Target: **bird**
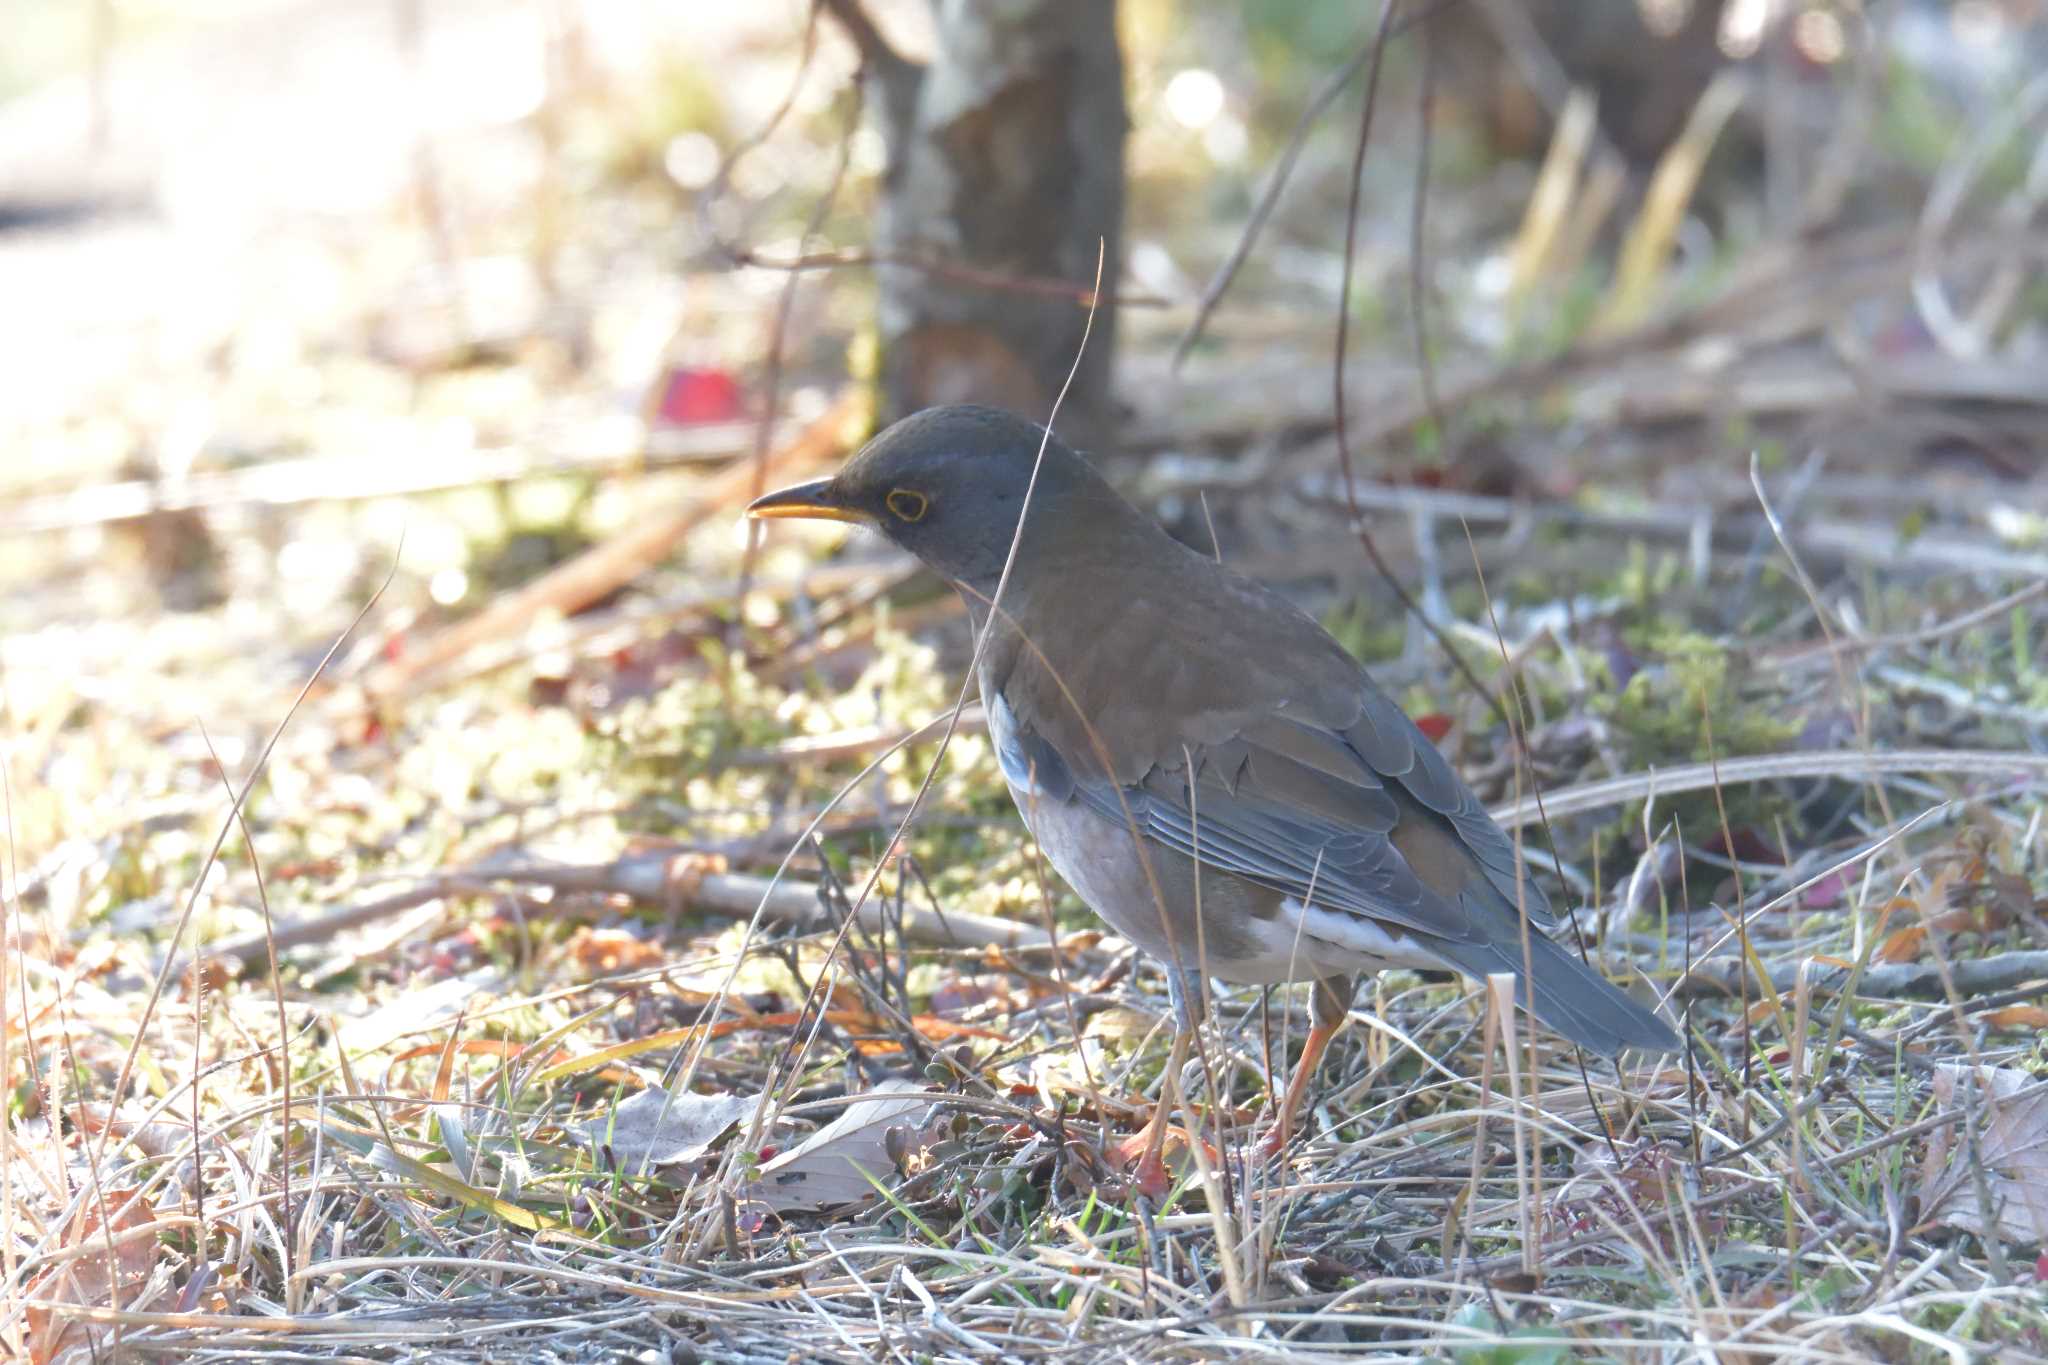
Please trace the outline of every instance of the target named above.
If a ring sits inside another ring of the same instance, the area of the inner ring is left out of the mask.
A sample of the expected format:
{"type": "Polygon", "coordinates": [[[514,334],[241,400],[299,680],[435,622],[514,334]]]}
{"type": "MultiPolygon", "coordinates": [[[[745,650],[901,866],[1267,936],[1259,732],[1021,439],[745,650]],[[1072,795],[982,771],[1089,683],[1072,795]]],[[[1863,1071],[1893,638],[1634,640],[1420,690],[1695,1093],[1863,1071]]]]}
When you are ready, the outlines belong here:
{"type": "MultiPolygon", "coordinates": [[[[996,758],[1023,820],[1051,865],[1103,921],[1164,966],[1175,1019],[1168,1078],[1184,1063],[1204,978],[1251,985],[1312,981],[1313,1024],[1263,1145],[1282,1151],[1326,1047],[1345,1020],[1360,977],[1391,968],[1515,975],[1518,1003],[1561,1036],[1597,1054],[1679,1049],[1672,1028],[1550,937],[1556,916],[1510,840],[1430,740],[1318,622],[1276,592],[1177,541],[1049,430],[1005,410],[960,404],[914,412],[877,434],[833,475],[766,494],[748,506],[751,519],[821,518],[871,527],[949,582],[964,600],[979,643],[973,665],[996,758]]],[[[1118,1152],[1144,1179],[1159,1179],[1170,1084],[1149,1121],[1118,1152]]]]}

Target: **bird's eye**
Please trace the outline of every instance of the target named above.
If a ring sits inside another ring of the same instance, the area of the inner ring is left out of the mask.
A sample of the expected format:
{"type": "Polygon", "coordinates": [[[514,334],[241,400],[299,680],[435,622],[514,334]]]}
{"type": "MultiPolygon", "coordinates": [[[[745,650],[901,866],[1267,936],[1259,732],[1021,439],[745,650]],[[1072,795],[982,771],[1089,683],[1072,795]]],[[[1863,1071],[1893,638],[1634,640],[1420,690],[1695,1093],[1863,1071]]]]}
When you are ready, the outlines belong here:
{"type": "Polygon", "coordinates": [[[929,509],[929,499],[923,494],[915,490],[900,488],[887,493],[885,504],[891,513],[903,522],[914,523],[924,519],[929,509]]]}

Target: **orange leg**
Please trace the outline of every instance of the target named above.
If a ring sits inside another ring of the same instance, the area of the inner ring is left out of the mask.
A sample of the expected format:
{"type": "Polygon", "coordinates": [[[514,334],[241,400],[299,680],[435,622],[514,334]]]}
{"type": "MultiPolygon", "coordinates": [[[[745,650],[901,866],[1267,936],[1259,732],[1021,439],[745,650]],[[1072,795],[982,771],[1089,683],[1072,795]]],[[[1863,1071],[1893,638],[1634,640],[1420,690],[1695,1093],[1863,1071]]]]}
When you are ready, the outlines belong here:
{"type": "Polygon", "coordinates": [[[1114,1159],[1131,1170],[1132,1180],[1137,1190],[1157,1200],[1171,1188],[1171,1176],[1163,1161],[1163,1151],[1170,1128],[1170,1111],[1179,1091],[1178,1078],[1185,1061],[1191,1034],[1177,1026],[1166,1070],[1162,1077],[1159,1099],[1150,1118],[1142,1128],[1110,1149],[1114,1159]]]}
{"type": "Polygon", "coordinates": [[[1316,981],[1313,1003],[1315,1022],[1305,1040],[1302,1054],[1284,1094],[1275,1123],[1259,1144],[1260,1155],[1269,1158],[1284,1150],[1290,1140],[1297,1111],[1311,1086],[1323,1054],[1346,1018],[1353,987],[1351,980],[1340,978],[1326,978],[1316,981]]]}
{"type": "Polygon", "coordinates": [[[1312,1085],[1321,1057],[1337,1031],[1337,1026],[1318,1023],[1312,1027],[1306,1038],[1301,1058],[1285,1091],[1275,1123],[1260,1142],[1260,1155],[1270,1158],[1283,1150],[1289,1142],[1295,1115],[1305,1095],[1312,1085]]]}
{"type": "Polygon", "coordinates": [[[1167,1066],[1161,1080],[1160,1096],[1149,1120],[1137,1133],[1110,1148],[1114,1160],[1130,1169],[1135,1189],[1157,1200],[1171,1189],[1171,1175],[1163,1161],[1164,1146],[1171,1130],[1170,1115],[1175,1101],[1180,1098],[1180,1076],[1198,1026],[1196,1008],[1202,998],[1200,977],[1168,966],[1167,982],[1175,1030],[1167,1066]]]}

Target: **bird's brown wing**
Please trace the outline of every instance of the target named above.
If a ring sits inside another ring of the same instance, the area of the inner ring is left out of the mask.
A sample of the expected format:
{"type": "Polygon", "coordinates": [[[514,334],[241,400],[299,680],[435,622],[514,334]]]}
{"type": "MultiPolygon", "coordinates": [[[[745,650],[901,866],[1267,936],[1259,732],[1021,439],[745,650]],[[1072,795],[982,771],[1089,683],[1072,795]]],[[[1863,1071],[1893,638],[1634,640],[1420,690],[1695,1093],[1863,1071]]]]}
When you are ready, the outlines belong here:
{"type": "MultiPolygon", "coordinates": [[[[1517,887],[1514,849],[1430,744],[1387,699],[1373,695],[1366,719],[1342,733],[1279,716],[1254,723],[1230,739],[1186,751],[1181,763],[1160,763],[1122,798],[1146,835],[1158,843],[1326,910],[1341,910],[1450,941],[1489,942],[1503,932],[1501,908],[1522,904],[1538,929],[1552,922],[1542,889],[1525,877],[1517,887]],[[1468,893],[1483,886],[1493,892],[1475,899],[1468,893]]],[[[1106,793],[1095,793],[1094,804],[1104,809],[1106,793]]]]}
{"type": "Polygon", "coordinates": [[[1011,783],[1039,800],[1083,803],[1102,819],[1128,825],[1152,843],[1327,912],[1353,916],[1405,938],[1423,957],[1474,976],[1513,972],[1525,1006],[1572,1039],[1609,1055],[1631,1045],[1670,1050],[1678,1041],[1669,1028],[1539,931],[1555,923],[1543,890],[1519,870],[1515,848],[1419,729],[1314,622],[1256,585],[1184,559],[1172,592],[1148,572],[1123,581],[1128,590],[1078,631],[1071,611],[1060,619],[1068,646],[1053,660],[1022,630],[1003,633],[984,661],[981,681],[995,746],[1011,783]],[[1152,631],[1150,650],[1129,647],[1141,624],[1152,631]]]}
{"type": "Polygon", "coordinates": [[[1525,905],[1538,928],[1552,921],[1542,890],[1526,877],[1517,887],[1514,849],[1421,733],[1381,694],[1362,693],[1361,719],[1344,733],[1279,715],[1257,720],[1228,738],[1185,746],[1129,784],[1090,774],[1089,756],[1068,754],[1040,728],[1019,719],[999,689],[987,696],[997,752],[1012,782],[1052,801],[1081,800],[1103,818],[1126,824],[1157,844],[1323,909],[1348,912],[1452,941],[1488,942],[1502,934],[1498,913],[1477,915],[1465,893],[1474,883],[1491,888],[1485,907],[1525,905]]]}
{"type": "MultiPolygon", "coordinates": [[[[1434,788],[1424,759],[1415,760],[1421,776],[1387,773],[1364,760],[1348,737],[1281,719],[1250,726],[1239,736],[1187,751],[1181,765],[1158,765],[1138,783],[1126,786],[1081,776],[1046,738],[1021,723],[999,693],[990,699],[991,731],[1010,781],[1048,801],[1081,801],[1102,819],[1129,824],[1154,844],[1197,859],[1202,865],[1279,891],[1321,911],[1352,914],[1404,940],[1404,950],[1475,977],[1511,972],[1523,1004],[1571,1040],[1610,1056],[1629,1046],[1671,1051],[1679,1040],[1664,1024],[1519,915],[1496,871],[1463,835],[1450,793],[1472,800],[1461,784],[1434,788]]],[[[1540,890],[1524,878],[1519,904],[1547,909],[1540,890]]]]}
{"type": "MultiPolygon", "coordinates": [[[[1423,733],[1315,621],[1265,587],[1196,556],[1147,527],[1110,540],[1157,539],[1148,552],[1094,566],[1101,580],[1078,592],[1074,581],[1089,581],[1085,562],[1057,580],[1058,593],[1021,592],[983,667],[982,691],[1004,696],[1024,737],[1078,782],[1106,816],[1145,811],[1144,833],[1169,846],[1192,850],[1196,815],[1204,827],[1202,860],[1300,897],[1315,880],[1318,902],[1456,937],[1472,929],[1454,897],[1468,874],[1479,875],[1540,929],[1556,923],[1545,895],[1518,867],[1516,849],[1423,733]]],[[[1075,550],[1085,561],[1094,541],[1075,550]]]]}

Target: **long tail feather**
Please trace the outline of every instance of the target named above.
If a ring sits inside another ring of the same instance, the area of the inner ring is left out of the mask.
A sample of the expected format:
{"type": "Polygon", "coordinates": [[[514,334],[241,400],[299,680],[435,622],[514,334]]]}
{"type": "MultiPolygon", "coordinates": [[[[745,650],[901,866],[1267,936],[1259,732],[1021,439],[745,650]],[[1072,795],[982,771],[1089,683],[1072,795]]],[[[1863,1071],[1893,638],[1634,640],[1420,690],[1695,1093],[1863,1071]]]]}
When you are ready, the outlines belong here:
{"type": "Polygon", "coordinates": [[[1525,974],[1521,943],[1464,943],[1440,941],[1432,945],[1451,966],[1475,978],[1506,971],[1517,976],[1519,1002],[1545,1024],[1577,1044],[1609,1057],[1630,1046],[1668,1053],[1679,1049],[1682,1040],[1666,1023],[1581,962],[1575,955],[1543,934],[1531,932],[1529,948],[1531,971],[1525,974]]]}

